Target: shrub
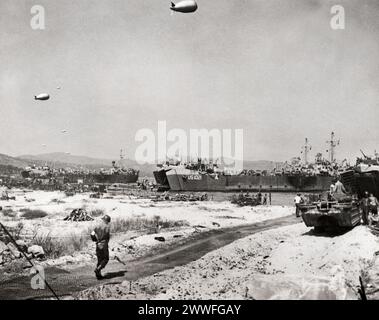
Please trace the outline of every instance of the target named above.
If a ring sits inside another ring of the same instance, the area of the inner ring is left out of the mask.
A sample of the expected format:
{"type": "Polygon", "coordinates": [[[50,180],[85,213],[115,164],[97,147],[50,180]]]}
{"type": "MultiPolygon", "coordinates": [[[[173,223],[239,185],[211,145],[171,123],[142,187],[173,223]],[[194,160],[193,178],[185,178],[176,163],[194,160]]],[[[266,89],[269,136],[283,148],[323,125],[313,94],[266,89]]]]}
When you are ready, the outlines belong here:
{"type": "Polygon", "coordinates": [[[53,203],[60,204],[67,203],[64,201],[59,199],[53,198],[55,199],[52,199],[50,203],[53,203]]]}
{"type": "Polygon", "coordinates": [[[72,234],[66,237],[60,237],[56,238],[51,236],[50,234],[40,235],[34,235],[32,242],[32,244],[39,245],[44,249],[45,255],[48,258],[56,258],[65,255],[72,254],[79,251],[83,250],[88,244],[89,238],[87,234],[83,233],[81,234],[72,234]]]}
{"type": "Polygon", "coordinates": [[[71,247],[73,251],[80,251],[85,248],[88,244],[89,240],[89,236],[87,233],[83,233],[79,235],[72,234],[68,239],[68,245],[69,249],[71,247]]]}
{"type": "Polygon", "coordinates": [[[94,209],[89,212],[92,217],[99,217],[104,215],[105,213],[103,209],[94,209]]]}
{"type": "Polygon", "coordinates": [[[29,220],[34,219],[42,218],[48,215],[47,212],[44,211],[39,209],[34,210],[28,209],[22,209],[24,210],[20,210],[23,212],[22,217],[29,220]]]}
{"type": "MultiPolygon", "coordinates": [[[[24,227],[23,223],[21,222],[19,222],[15,227],[11,227],[7,226],[6,228],[7,230],[15,240],[16,240],[20,239],[20,235],[24,227]]],[[[11,240],[7,234],[6,234],[2,228],[0,228],[0,241],[1,241],[7,244],[7,242],[8,244],[11,240]]]]}
{"type": "Polygon", "coordinates": [[[8,208],[3,210],[2,211],[3,216],[7,217],[11,217],[12,218],[16,217],[17,214],[18,213],[12,210],[14,209],[8,208]]]}
{"type": "Polygon", "coordinates": [[[64,254],[65,248],[62,241],[56,241],[56,240],[52,238],[50,234],[46,234],[48,235],[36,235],[33,237],[32,244],[41,246],[44,250],[45,254],[46,257],[51,258],[56,258],[64,254]]]}
{"type": "Polygon", "coordinates": [[[155,229],[159,226],[162,228],[169,228],[187,226],[189,225],[187,221],[179,220],[180,221],[174,220],[161,220],[160,216],[155,216],[152,218],[143,218],[137,217],[139,218],[116,219],[112,221],[111,226],[111,232],[115,233],[128,231],[135,230],[139,231],[148,230],[153,230],[155,233],[155,229]]]}

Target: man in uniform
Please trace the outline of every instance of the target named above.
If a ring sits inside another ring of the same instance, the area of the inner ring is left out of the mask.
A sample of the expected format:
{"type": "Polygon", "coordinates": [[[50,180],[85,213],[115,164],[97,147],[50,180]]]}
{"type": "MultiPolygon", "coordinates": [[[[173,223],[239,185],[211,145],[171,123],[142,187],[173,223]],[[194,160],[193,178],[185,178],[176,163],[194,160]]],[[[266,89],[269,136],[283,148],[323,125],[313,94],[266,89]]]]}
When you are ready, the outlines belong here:
{"type": "Polygon", "coordinates": [[[267,194],[265,194],[263,198],[263,203],[261,204],[266,205],[267,205],[267,194]]]}
{"type": "Polygon", "coordinates": [[[378,223],[378,209],[379,203],[377,198],[371,193],[369,199],[369,213],[370,211],[369,218],[369,225],[376,224],[378,223]]]}
{"type": "Polygon", "coordinates": [[[91,238],[96,242],[96,255],[98,260],[96,269],[94,271],[97,279],[99,280],[103,278],[101,274],[101,270],[106,266],[109,260],[109,250],[108,245],[110,238],[110,224],[111,218],[106,214],[102,219],[102,223],[98,226],[95,229],[91,234],[91,238]]]}
{"type": "Polygon", "coordinates": [[[257,198],[260,205],[262,202],[262,195],[260,191],[259,191],[257,195],[257,198]]]}
{"type": "Polygon", "coordinates": [[[364,196],[361,201],[362,217],[363,223],[364,225],[368,225],[369,223],[369,193],[366,191],[365,190],[364,196]]]}
{"type": "Polygon", "coordinates": [[[300,217],[300,205],[302,201],[301,194],[299,193],[295,196],[294,200],[296,209],[296,217],[300,217]]]}
{"type": "Polygon", "coordinates": [[[330,186],[329,193],[332,194],[333,194],[335,190],[335,186],[334,181],[333,181],[330,186]]]}
{"type": "Polygon", "coordinates": [[[337,181],[334,186],[334,192],[332,193],[337,194],[343,195],[341,194],[346,194],[347,192],[343,184],[340,180],[340,178],[338,178],[337,181]]]}
{"type": "Polygon", "coordinates": [[[337,182],[335,184],[334,188],[334,192],[332,193],[332,197],[337,201],[343,201],[347,199],[349,199],[349,195],[348,195],[346,190],[343,184],[340,180],[340,178],[337,178],[337,182]]]}

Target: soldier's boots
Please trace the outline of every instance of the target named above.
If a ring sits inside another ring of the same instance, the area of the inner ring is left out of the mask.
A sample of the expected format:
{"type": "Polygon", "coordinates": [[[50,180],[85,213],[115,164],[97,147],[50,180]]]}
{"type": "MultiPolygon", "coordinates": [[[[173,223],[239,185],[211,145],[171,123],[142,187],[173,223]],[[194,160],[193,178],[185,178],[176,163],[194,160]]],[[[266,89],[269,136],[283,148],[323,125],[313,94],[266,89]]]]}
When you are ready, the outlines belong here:
{"type": "Polygon", "coordinates": [[[104,278],[101,273],[101,270],[100,270],[96,268],[94,271],[97,279],[100,280],[104,278]]]}

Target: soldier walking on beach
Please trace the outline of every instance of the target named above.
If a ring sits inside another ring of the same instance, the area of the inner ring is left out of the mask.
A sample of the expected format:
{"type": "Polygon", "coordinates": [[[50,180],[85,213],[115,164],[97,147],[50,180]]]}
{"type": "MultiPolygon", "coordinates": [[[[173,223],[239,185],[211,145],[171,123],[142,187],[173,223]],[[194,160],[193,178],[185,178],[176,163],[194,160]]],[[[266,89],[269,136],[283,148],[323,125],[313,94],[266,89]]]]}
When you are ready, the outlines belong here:
{"type": "Polygon", "coordinates": [[[369,225],[376,224],[377,224],[379,220],[378,217],[378,209],[379,203],[377,198],[371,193],[369,197],[369,225]]]}
{"type": "Polygon", "coordinates": [[[109,250],[108,245],[110,238],[110,224],[111,218],[106,214],[102,219],[102,223],[98,226],[95,229],[91,234],[91,238],[96,242],[96,254],[98,262],[95,271],[96,278],[99,280],[103,278],[101,271],[107,264],[109,260],[109,250]]]}
{"type": "Polygon", "coordinates": [[[369,223],[369,206],[370,202],[369,197],[369,193],[366,191],[365,190],[364,196],[361,201],[362,217],[363,223],[364,225],[368,225],[369,223]]]}
{"type": "Polygon", "coordinates": [[[261,204],[266,205],[267,205],[267,194],[265,194],[263,198],[263,203],[261,204]]]}
{"type": "Polygon", "coordinates": [[[299,193],[295,196],[294,200],[296,209],[296,217],[300,217],[300,205],[302,201],[301,194],[299,193]]]}

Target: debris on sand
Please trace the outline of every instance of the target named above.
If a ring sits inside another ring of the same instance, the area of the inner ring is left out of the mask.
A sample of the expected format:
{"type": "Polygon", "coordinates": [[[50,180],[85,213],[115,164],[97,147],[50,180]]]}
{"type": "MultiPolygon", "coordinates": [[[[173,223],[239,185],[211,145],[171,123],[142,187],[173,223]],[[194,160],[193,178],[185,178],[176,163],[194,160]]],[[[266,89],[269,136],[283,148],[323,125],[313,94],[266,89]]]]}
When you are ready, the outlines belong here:
{"type": "Polygon", "coordinates": [[[25,241],[21,240],[16,240],[16,243],[19,249],[23,252],[27,252],[28,248],[28,247],[25,241]]]}
{"type": "Polygon", "coordinates": [[[32,245],[32,246],[28,248],[27,252],[33,255],[33,257],[38,258],[43,258],[45,255],[45,253],[42,247],[37,245],[32,245]]]}
{"type": "Polygon", "coordinates": [[[259,194],[256,195],[244,194],[241,193],[237,195],[233,195],[231,202],[232,204],[236,204],[241,207],[246,206],[256,206],[261,204],[261,199],[259,194]]]}
{"type": "Polygon", "coordinates": [[[20,258],[21,256],[21,254],[17,248],[14,244],[10,242],[10,243],[7,244],[7,246],[11,254],[16,258],[20,258]]]}
{"type": "Polygon", "coordinates": [[[0,242],[0,255],[5,251],[9,249],[6,244],[1,241],[0,242]]]}
{"type": "Polygon", "coordinates": [[[33,245],[29,247],[23,240],[16,240],[18,247],[18,249],[14,243],[10,242],[6,244],[0,240],[0,265],[3,265],[19,259],[23,257],[23,256],[20,250],[26,254],[30,258],[42,259],[46,256],[42,247],[37,245],[33,245]]]}
{"type": "Polygon", "coordinates": [[[74,209],[69,215],[64,218],[65,221],[74,221],[78,222],[85,221],[93,221],[94,219],[88,212],[83,209],[79,208],[80,209],[74,209]]]}
{"type": "Polygon", "coordinates": [[[207,193],[195,194],[192,193],[188,195],[189,194],[180,194],[178,193],[174,195],[170,195],[167,191],[161,195],[158,195],[151,199],[151,200],[155,202],[164,201],[182,201],[186,202],[203,201],[208,201],[209,199],[208,195],[207,193]]]}
{"type": "Polygon", "coordinates": [[[100,192],[95,193],[90,194],[89,198],[90,197],[91,198],[95,198],[100,199],[102,195],[100,192]]]}

